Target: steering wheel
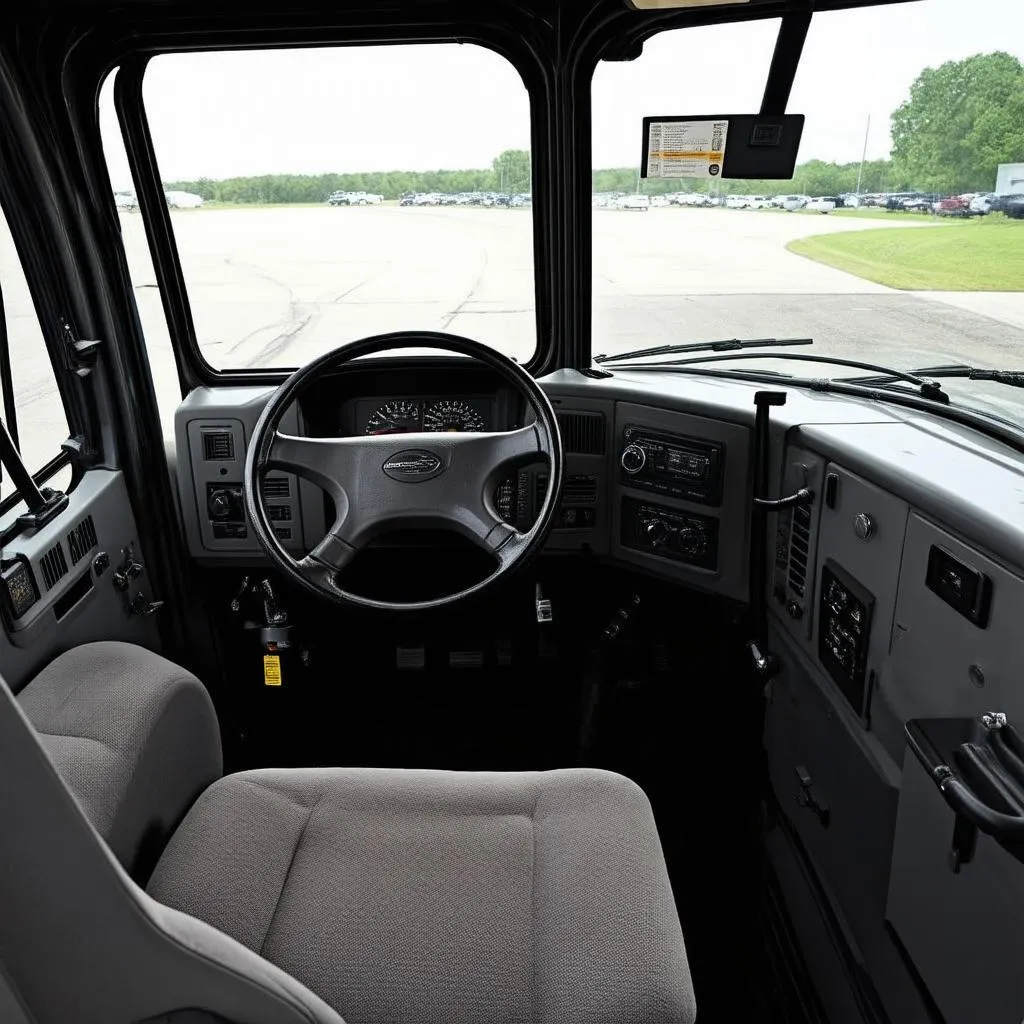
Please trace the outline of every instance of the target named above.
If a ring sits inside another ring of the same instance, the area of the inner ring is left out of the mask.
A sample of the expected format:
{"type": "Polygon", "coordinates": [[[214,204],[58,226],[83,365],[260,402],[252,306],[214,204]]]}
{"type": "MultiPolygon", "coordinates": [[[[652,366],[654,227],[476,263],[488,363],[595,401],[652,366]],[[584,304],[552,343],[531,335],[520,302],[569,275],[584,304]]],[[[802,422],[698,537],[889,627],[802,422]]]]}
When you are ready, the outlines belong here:
{"type": "Polygon", "coordinates": [[[341,346],[294,372],[268,400],[249,443],[244,474],[244,502],[258,542],[279,570],[311,592],[340,604],[389,611],[417,611],[445,607],[492,587],[537,553],[554,525],[562,485],[563,455],[556,416],[547,396],[532,377],[514,361],[476,341],[445,333],[404,331],[379,335],[341,346]],[[509,432],[421,433],[322,438],[283,434],[278,429],[283,416],[306,387],[359,357],[409,347],[428,347],[467,356],[493,369],[527,401],[535,419],[509,432]],[[341,588],[336,576],[370,540],[386,530],[426,526],[450,528],[471,539],[495,557],[495,569],[480,581],[455,593],[422,601],[404,602],[367,598],[341,588]],[[274,533],[263,499],[261,482],[268,470],[284,470],[319,485],[333,500],[337,516],[324,538],[304,557],[297,559],[286,551],[274,533]],[[514,467],[544,458],[548,464],[547,485],[536,522],[522,533],[501,519],[492,500],[497,485],[514,467]]]}

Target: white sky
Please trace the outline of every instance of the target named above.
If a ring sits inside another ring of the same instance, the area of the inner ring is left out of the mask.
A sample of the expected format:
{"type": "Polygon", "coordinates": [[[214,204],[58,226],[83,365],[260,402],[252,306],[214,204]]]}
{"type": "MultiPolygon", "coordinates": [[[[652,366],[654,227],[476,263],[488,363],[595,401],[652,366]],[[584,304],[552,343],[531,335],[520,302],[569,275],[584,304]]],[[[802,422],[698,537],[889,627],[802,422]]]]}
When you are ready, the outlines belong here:
{"type": "MultiPolygon", "coordinates": [[[[486,167],[503,148],[529,148],[528,99],[519,74],[501,57],[475,46],[446,45],[164,55],[154,60],[146,76],[145,98],[163,180],[240,175],[486,167]]],[[[867,157],[884,157],[889,151],[889,114],[906,98],[911,82],[924,67],[1001,48],[1024,60],[1024,3],[1016,0],[922,0],[918,2],[814,16],[788,110],[807,117],[799,159],[856,160],[860,157],[867,117],[871,118],[867,157]]],[[[639,162],[642,116],[753,113],[759,106],[778,22],[773,21],[672,32],[650,39],[638,61],[602,65],[594,76],[594,167],[633,166],[639,162]]],[[[122,148],[108,142],[116,129],[108,84],[100,105],[114,188],[131,187],[122,148]]]]}

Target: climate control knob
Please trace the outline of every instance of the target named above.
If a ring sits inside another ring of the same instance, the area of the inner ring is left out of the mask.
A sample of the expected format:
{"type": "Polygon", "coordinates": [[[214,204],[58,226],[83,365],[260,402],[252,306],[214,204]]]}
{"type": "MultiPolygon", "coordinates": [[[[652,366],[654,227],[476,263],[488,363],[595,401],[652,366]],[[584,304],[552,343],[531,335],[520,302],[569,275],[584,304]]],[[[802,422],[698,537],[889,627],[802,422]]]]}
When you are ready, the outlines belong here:
{"type": "Polygon", "coordinates": [[[649,544],[653,547],[658,547],[665,543],[669,537],[669,529],[665,522],[659,519],[650,519],[645,522],[643,528],[644,534],[649,544]]]}
{"type": "Polygon", "coordinates": [[[634,444],[630,444],[621,452],[620,463],[623,470],[628,474],[633,475],[639,473],[643,468],[646,462],[646,453],[642,447],[634,444]]]}
{"type": "Polygon", "coordinates": [[[703,530],[697,526],[685,525],[679,528],[676,535],[677,546],[685,554],[694,557],[699,557],[707,552],[707,539],[703,530]]]}

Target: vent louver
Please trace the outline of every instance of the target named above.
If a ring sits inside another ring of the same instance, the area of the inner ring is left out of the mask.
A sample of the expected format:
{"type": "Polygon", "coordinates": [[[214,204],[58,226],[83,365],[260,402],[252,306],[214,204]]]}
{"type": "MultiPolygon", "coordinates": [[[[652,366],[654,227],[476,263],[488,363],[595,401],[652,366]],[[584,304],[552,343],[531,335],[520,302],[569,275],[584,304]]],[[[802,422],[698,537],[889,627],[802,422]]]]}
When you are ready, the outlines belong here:
{"type": "Polygon", "coordinates": [[[209,461],[229,461],[234,459],[234,438],[230,431],[216,430],[203,431],[204,460],[209,461]]]}
{"type": "Polygon", "coordinates": [[[90,552],[97,543],[97,538],[92,518],[88,516],[67,534],[68,548],[73,565],[77,563],[90,552]]]}
{"type": "Polygon", "coordinates": [[[48,590],[52,589],[55,584],[68,573],[68,568],[64,553],[59,542],[48,551],[40,558],[40,567],[45,585],[48,590]]]}
{"type": "Polygon", "coordinates": [[[603,413],[559,412],[557,418],[562,439],[564,451],[568,453],[601,455],[605,453],[605,419],[603,413]]]}
{"type": "Polygon", "coordinates": [[[288,477],[280,476],[282,477],[268,477],[263,481],[262,490],[263,496],[268,499],[277,498],[286,498],[290,496],[290,481],[288,477]]]}
{"type": "Polygon", "coordinates": [[[793,512],[790,539],[788,577],[789,588],[798,596],[803,597],[805,592],[810,540],[811,512],[808,506],[797,506],[793,512]]]}

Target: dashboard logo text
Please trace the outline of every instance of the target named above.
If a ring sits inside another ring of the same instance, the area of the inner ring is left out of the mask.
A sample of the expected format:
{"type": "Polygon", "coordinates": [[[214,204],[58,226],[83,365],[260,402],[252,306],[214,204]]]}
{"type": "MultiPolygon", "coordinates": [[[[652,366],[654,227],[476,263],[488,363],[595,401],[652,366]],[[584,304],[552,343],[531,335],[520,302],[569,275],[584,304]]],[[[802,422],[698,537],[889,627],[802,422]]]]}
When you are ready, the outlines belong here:
{"type": "Polygon", "coordinates": [[[421,449],[410,449],[401,451],[391,456],[382,467],[385,474],[393,479],[406,482],[420,482],[431,478],[439,474],[443,468],[442,460],[434,453],[421,449]]]}

